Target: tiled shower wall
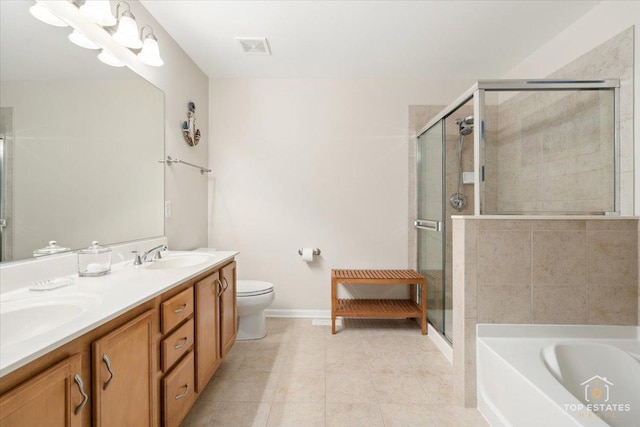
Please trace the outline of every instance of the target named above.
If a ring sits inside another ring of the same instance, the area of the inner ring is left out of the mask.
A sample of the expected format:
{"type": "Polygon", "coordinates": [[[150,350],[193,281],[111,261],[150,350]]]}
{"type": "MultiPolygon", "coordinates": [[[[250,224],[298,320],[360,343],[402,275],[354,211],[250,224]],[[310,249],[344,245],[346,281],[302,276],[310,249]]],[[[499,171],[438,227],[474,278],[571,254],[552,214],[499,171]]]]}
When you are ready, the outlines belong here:
{"type": "MultiPolygon", "coordinates": [[[[487,136],[485,165],[487,180],[485,191],[485,212],[490,213],[533,211],[554,212],[573,211],[613,211],[613,158],[612,97],[602,92],[545,92],[521,92],[506,100],[497,97],[496,93],[487,96],[487,103],[498,103],[498,116],[494,121],[487,117],[486,125],[488,130],[497,130],[496,137],[487,136]]],[[[616,125],[620,126],[620,161],[618,173],[620,202],[618,208],[623,215],[633,215],[633,28],[629,28],[547,77],[554,79],[587,79],[620,78],[620,112],[616,125]]]]}
{"type": "Polygon", "coordinates": [[[523,217],[508,219],[461,217],[453,220],[454,365],[455,391],[459,401],[468,406],[476,406],[476,371],[475,358],[476,324],[483,323],[639,325],[638,244],[638,220],[617,218],[583,219],[530,219],[523,217]]]}

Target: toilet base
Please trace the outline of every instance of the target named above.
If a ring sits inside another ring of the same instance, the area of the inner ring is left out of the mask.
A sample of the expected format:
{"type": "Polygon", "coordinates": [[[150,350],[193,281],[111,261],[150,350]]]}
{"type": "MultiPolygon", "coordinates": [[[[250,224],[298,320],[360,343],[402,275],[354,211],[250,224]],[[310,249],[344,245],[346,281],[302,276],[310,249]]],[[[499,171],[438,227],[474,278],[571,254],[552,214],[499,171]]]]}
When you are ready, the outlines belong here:
{"type": "Polygon", "coordinates": [[[237,341],[252,340],[260,339],[265,337],[267,333],[266,322],[264,310],[261,310],[256,313],[242,316],[238,316],[238,331],[236,339],[237,341]]]}

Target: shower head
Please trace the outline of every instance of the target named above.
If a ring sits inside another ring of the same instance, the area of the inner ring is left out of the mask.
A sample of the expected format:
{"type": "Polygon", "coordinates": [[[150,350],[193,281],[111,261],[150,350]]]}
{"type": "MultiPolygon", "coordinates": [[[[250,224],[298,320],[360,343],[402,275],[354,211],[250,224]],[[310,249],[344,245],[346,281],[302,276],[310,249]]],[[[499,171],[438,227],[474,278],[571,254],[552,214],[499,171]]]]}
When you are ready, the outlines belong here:
{"type": "Polygon", "coordinates": [[[470,134],[473,132],[474,124],[474,118],[471,114],[471,116],[467,116],[466,118],[459,118],[455,121],[459,126],[459,131],[461,135],[465,136],[470,134]]]}

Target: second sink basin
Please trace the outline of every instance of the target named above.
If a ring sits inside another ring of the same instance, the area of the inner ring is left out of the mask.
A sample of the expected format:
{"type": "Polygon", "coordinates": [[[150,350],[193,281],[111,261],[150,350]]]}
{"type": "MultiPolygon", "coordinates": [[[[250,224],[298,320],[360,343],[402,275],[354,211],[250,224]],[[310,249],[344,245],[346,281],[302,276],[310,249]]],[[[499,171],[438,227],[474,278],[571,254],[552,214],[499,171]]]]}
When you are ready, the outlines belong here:
{"type": "Polygon", "coordinates": [[[46,295],[19,299],[11,301],[3,301],[0,307],[0,340],[4,346],[24,341],[52,330],[78,317],[88,310],[98,305],[102,299],[98,296],[87,294],[75,294],[62,296],[50,296],[46,295]]]}
{"type": "Polygon", "coordinates": [[[152,261],[152,262],[146,265],[146,268],[151,269],[171,269],[196,266],[207,263],[213,260],[214,256],[215,255],[203,253],[192,253],[187,252],[183,253],[171,253],[164,255],[162,259],[152,261]]]}

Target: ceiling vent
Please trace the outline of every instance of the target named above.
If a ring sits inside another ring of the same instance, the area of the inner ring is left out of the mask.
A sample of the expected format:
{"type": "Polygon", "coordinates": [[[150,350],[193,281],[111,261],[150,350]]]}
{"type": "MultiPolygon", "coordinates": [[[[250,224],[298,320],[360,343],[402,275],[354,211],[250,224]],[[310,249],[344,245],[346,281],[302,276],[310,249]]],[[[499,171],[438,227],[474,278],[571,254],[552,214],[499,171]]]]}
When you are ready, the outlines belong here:
{"type": "Polygon", "coordinates": [[[271,54],[268,43],[266,38],[236,38],[242,49],[244,53],[248,54],[267,55],[271,54]]]}

